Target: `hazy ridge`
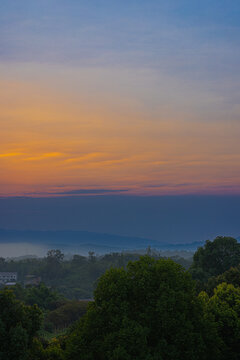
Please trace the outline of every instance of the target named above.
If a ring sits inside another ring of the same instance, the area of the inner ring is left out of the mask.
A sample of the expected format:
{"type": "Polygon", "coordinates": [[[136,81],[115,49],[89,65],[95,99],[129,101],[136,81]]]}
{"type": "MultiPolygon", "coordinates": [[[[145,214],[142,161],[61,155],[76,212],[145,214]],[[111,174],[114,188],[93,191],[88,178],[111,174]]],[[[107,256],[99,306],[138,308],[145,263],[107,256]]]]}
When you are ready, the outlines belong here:
{"type": "Polygon", "coordinates": [[[115,251],[147,248],[149,246],[158,250],[176,250],[180,249],[185,250],[194,250],[203,244],[203,242],[181,243],[169,243],[146,238],[123,236],[104,233],[99,233],[84,231],[72,231],[68,230],[62,231],[19,230],[18,230],[12,230],[0,229],[0,243],[28,243],[34,245],[38,245],[50,247],[71,248],[87,248],[100,251],[115,251]]]}

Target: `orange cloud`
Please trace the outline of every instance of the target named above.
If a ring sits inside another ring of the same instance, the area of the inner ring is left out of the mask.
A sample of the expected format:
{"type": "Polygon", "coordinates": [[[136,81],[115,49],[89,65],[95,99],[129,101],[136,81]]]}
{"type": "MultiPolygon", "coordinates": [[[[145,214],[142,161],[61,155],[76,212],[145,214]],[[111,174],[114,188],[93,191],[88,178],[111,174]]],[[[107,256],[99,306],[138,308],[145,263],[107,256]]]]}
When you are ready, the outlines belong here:
{"type": "Polygon", "coordinates": [[[15,152],[11,152],[9,153],[4,153],[0,154],[0,158],[3,158],[14,157],[22,155],[22,153],[15,152]]]}

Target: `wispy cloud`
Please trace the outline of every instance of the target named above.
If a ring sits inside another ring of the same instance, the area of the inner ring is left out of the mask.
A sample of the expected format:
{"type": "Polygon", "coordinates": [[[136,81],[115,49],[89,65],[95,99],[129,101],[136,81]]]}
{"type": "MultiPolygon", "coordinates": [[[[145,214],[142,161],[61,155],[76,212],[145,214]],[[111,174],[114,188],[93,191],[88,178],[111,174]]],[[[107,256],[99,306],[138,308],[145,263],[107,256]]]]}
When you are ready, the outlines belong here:
{"type": "Polygon", "coordinates": [[[0,154],[0,158],[4,158],[13,157],[21,156],[22,154],[23,153],[15,152],[12,152],[8,153],[4,153],[0,154]]]}
{"type": "Polygon", "coordinates": [[[56,152],[52,152],[50,153],[45,153],[37,156],[33,156],[23,159],[26,161],[35,161],[42,160],[46,159],[59,157],[63,155],[62,153],[56,152]]]}
{"type": "Polygon", "coordinates": [[[65,160],[66,163],[75,163],[85,161],[91,161],[102,157],[108,155],[102,152],[91,152],[93,153],[88,153],[81,156],[71,157],[70,157],[66,159],[65,160]]]}

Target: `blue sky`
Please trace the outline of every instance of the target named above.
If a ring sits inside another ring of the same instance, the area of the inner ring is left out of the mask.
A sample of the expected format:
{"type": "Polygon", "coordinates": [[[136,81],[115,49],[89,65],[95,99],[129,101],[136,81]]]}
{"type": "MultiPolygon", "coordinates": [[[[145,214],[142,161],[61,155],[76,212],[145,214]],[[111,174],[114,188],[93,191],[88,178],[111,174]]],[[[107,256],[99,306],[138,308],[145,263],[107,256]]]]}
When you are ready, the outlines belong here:
{"type": "Polygon", "coordinates": [[[44,0],[40,1],[30,0],[16,1],[2,0],[0,6],[0,62],[25,62],[62,64],[80,66],[134,68],[154,69],[159,76],[163,73],[178,79],[185,84],[199,83],[195,87],[204,86],[207,90],[216,92],[220,96],[225,96],[228,102],[236,103],[239,93],[239,73],[240,49],[239,45],[240,33],[240,1],[227,0],[197,1],[158,1],[154,0],[142,1],[106,1],[44,0]]]}
{"type": "MultiPolygon", "coordinates": [[[[151,0],[145,1],[86,1],[60,0],[56,1],[48,0],[37,1],[31,0],[16,1],[1,0],[1,54],[3,59],[38,61],[60,61],[84,62],[85,56],[94,63],[107,64],[114,56],[114,64],[119,54],[118,63],[123,65],[135,63],[147,66],[160,66],[162,61],[175,56],[187,59],[189,55],[193,56],[193,62],[200,64],[202,60],[192,55],[195,51],[203,56],[209,51],[208,57],[215,56],[222,46],[226,52],[235,49],[236,57],[239,43],[239,25],[240,5],[238,1],[156,1],[151,0]]],[[[229,53],[229,57],[234,54],[229,53]]],[[[217,63],[220,59],[215,59],[217,63]]]]}

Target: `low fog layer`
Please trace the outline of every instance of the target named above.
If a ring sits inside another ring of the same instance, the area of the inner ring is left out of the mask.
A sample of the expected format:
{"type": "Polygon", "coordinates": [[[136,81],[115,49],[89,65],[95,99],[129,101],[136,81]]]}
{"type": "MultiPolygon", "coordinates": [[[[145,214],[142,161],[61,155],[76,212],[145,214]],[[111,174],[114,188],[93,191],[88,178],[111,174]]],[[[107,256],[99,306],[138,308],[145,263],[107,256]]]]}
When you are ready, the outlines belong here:
{"type": "MultiPolygon", "coordinates": [[[[35,256],[36,257],[45,257],[48,251],[53,248],[53,246],[43,245],[34,245],[27,243],[2,243],[0,246],[0,257],[8,258],[27,257],[35,256]]],[[[115,249],[109,248],[100,248],[96,246],[86,245],[84,246],[73,247],[65,246],[61,247],[61,251],[63,251],[66,259],[72,258],[72,255],[77,254],[84,256],[88,256],[89,251],[93,251],[97,255],[103,255],[107,253],[117,252],[121,252],[121,250],[116,251],[115,249]]],[[[166,257],[178,256],[187,259],[192,258],[193,254],[193,251],[177,250],[168,250],[158,251],[152,248],[151,251],[156,252],[166,257]]],[[[134,249],[126,251],[128,253],[137,253],[142,255],[146,253],[148,249],[134,249]]]]}
{"type": "Polygon", "coordinates": [[[41,257],[46,255],[46,254],[49,249],[45,246],[38,245],[34,245],[27,243],[12,243],[6,244],[8,243],[3,243],[1,244],[0,245],[0,257],[4,257],[5,258],[9,257],[28,256],[32,255],[41,257]]]}

